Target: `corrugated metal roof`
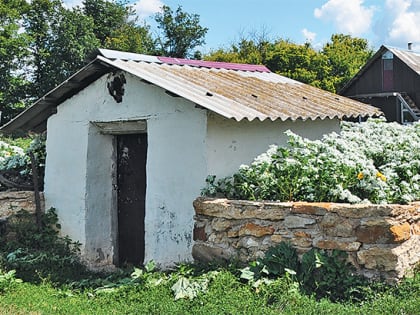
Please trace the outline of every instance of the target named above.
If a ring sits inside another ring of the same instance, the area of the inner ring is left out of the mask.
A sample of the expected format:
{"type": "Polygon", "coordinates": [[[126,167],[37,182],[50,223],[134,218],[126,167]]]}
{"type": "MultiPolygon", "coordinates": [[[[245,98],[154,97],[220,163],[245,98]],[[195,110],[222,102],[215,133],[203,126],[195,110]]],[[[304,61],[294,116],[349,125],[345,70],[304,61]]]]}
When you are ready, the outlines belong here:
{"type": "Polygon", "coordinates": [[[400,59],[408,66],[420,75],[420,53],[412,51],[413,50],[403,50],[391,47],[385,46],[385,47],[400,59]]]}
{"type": "Polygon", "coordinates": [[[202,67],[211,68],[231,70],[259,72],[271,72],[268,68],[263,65],[243,64],[223,62],[210,61],[194,60],[184,59],[165,57],[156,57],[163,63],[175,65],[186,65],[198,67],[202,67]]]}
{"type": "Polygon", "coordinates": [[[168,57],[160,56],[153,56],[141,54],[129,53],[118,51],[106,49],[98,49],[99,53],[104,57],[108,59],[118,59],[128,61],[128,60],[137,61],[141,61],[153,63],[162,63],[176,65],[186,65],[198,67],[202,67],[211,68],[233,70],[248,71],[267,72],[271,72],[268,68],[263,65],[243,64],[211,61],[195,60],[179,58],[168,57]]]}
{"type": "Polygon", "coordinates": [[[97,58],[81,70],[0,129],[4,131],[10,131],[18,129],[31,130],[42,130],[45,126],[46,119],[53,113],[53,109],[66,99],[72,96],[105,73],[118,69],[125,71],[227,118],[232,118],[238,121],[245,119],[276,120],[316,119],[376,116],[381,114],[379,109],[287,78],[265,70],[265,66],[210,62],[202,61],[189,61],[185,59],[166,58],[104,50],[100,50],[97,58]]]}
{"type": "Polygon", "coordinates": [[[411,50],[403,50],[395,48],[388,46],[382,45],[378,50],[366,63],[351,80],[347,82],[345,86],[339,91],[339,94],[344,94],[353,84],[355,82],[369,69],[371,65],[387,51],[390,51],[409,67],[420,75],[420,52],[415,52],[411,50]]]}

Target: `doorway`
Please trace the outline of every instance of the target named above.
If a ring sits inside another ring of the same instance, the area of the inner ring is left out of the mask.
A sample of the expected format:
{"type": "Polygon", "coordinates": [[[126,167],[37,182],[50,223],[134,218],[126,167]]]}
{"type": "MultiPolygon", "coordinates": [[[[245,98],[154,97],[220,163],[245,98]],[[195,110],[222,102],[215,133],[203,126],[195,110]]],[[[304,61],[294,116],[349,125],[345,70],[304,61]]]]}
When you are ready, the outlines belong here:
{"type": "Polygon", "coordinates": [[[116,136],[117,140],[117,188],[118,228],[118,259],[119,265],[127,264],[140,265],[144,264],[145,247],[145,228],[144,224],[145,212],[146,180],[147,140],[147,133],[136,134],[120,135],[116,136]]]}

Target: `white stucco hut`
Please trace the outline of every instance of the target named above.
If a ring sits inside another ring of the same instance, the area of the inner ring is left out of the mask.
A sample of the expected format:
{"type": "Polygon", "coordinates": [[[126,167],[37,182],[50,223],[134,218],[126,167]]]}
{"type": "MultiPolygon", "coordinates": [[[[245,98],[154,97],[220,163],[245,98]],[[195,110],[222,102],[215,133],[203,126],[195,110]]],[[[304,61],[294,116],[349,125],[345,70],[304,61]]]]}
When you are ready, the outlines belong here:
{"type": "Polygon", "coordinates": [[[339,130],[340,119],[380,115],[379,109],[289,79],[273,73],[263,66],[213,62],[149,56],[108,50],[98,50],[97,57],[71,77],[1,128],[3,132],[22,130],[40,132],[47,130],[47,155],[44,191],[46,207],[56,207],[64,235],[81,242],[83,258],[93,266],[117,265],[126,262],[138,264],[153,260],[163,266],[192,259],[193,201],[199,195],[208,174],[220,177],[231,175],[241,164],[249,163],[272,144],[283,144],[287,141],[284,132],[289,129],[308,138],[319,138],[325,133],[339,130]]]}

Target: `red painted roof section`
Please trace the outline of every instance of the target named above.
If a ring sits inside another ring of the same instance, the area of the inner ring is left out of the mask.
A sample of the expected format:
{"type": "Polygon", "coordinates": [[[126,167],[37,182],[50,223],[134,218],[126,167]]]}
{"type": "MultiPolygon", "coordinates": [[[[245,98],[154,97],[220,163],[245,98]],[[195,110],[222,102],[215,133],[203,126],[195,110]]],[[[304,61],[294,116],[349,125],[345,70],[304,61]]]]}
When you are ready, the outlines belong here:
{"type": "Polygon", "coordinates": [[[185,65],[199,67],[211,68],[233,70],[245,71],[258,72],[272,72],[268,68],[263,65],[243,64],[222,62],[195,60],[177,58],[157,56],[158,60],[164,63],[178,65],[185,65]]]}

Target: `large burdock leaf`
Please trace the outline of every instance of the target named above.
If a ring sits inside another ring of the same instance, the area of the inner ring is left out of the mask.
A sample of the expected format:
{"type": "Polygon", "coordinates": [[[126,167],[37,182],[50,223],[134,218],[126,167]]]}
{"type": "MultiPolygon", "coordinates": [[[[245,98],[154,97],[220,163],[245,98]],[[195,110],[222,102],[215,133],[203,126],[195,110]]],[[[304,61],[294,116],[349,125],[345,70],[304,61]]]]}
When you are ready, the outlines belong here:
{"type": "Polygon", "coordinates": [[[180,277],[178,280],[171,288],[175,295],[175,300],[187,298],[192,300],[192,299],[196,297],[199,292],[205,292],[207,289],[209,280],[207,279],[201,279],[193,281],[185,277],[180,277]]]}

